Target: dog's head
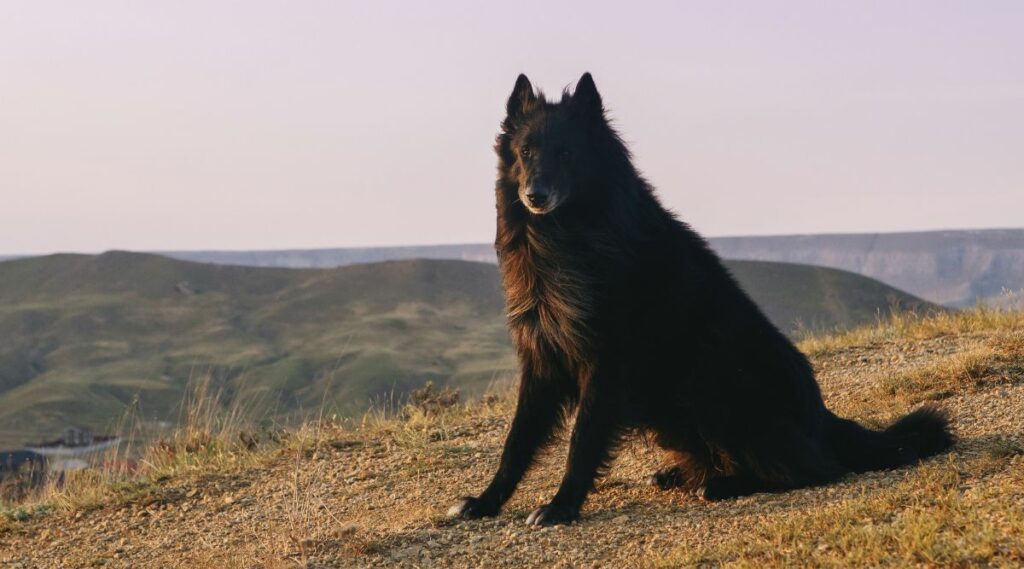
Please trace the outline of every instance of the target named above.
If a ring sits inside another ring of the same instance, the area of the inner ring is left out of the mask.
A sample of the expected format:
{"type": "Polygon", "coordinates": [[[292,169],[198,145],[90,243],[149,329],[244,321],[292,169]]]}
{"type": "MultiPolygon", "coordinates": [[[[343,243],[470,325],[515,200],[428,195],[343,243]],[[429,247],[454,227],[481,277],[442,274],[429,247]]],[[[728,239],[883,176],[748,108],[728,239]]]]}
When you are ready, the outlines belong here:
{"type": "Polygon", "coordinates": [[[575,90],[571,95],[566,91],[559,102],[548,102],[541,93],[536,93],[526,75],[519,75],[507,105],[507,116],[503,122],[498,147],[506,177],[518,186],[518,199],[532,215],[549,214],[569,202],[585,200],[587,181],[594,172],[595,160],[599,160],[597,149],[597,127],[607,126],[601,99],[590,73],[585,73],[577,83],[575,90]]]}

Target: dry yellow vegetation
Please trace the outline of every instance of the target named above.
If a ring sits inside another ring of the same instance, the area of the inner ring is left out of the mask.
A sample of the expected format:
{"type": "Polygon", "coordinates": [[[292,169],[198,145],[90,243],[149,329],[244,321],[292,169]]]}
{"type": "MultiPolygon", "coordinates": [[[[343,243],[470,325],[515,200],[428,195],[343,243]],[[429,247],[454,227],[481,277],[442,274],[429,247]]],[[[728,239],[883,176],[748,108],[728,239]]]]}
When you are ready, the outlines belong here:
{"type": "Polygon", "coordinates": [[[544,529],[525,526],[524,517],[556,489],[566,449],[558,444],[530,475],[501,517],[482,521],[448,521],[443,514],[456,498],[483,487],[497,460],[513,402],[505,394],[461,405],[450,393],[424,393],[418,405],[393,414],[369,414],[356,424],[325,419],[285,433],[256,431],[246,422],[243,404],[226,414],[215,394],[197,396],[178,436],[146,450],[141,471],[132,476],[98,473],[77,477],[0,513],[0,562],[13,566],[236,567],[270,566],[351,567],[558,567],[782,567],[805,566],[870,567],[1022,566],[1024,555],[1024,314],[988,309],[923,317],[906,315],[840,335],[810,338],[800,345],[812,357],[828,405],[840,414],[878,425],[927,401],[949,409],[959,442],[951,452],[910,468],[851,476],[825,487],[711,503],[678,493],[657,491],[644,480],[660,464],[660,452],[640,437],[630,441],[590,499],[578,524],[544,529]]]}

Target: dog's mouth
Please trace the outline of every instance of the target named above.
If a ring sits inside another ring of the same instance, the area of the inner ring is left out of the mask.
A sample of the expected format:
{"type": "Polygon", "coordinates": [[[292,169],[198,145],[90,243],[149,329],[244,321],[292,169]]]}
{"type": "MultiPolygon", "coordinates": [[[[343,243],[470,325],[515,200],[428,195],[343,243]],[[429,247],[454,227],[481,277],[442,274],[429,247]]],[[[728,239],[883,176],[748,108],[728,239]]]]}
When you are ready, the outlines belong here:
{"type": "Polygon", "coordinates": [[[536,207],[529,204],[525,204],[526,209],[532,214],[537,215],[542,215],[551,213],[555,208],[554,206],[548,206],[536,207]]]}
{"type": "Polygon", "coordinates": [[[535,215],[542,215],[550,213],[556,209],[562,201],[561,197],[558,193],[551,191],[537,191],[532,188],[528,188],[524,191],[520,191],[520,200],[529,212],[535,215]]]}

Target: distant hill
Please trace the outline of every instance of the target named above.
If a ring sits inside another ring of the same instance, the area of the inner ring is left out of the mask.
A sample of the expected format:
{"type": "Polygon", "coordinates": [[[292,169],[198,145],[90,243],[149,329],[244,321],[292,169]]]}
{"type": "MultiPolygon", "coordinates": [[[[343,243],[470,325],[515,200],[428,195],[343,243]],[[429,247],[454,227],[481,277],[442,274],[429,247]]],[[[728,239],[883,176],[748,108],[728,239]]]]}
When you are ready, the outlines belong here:
{"type": "Polygon", "coordinates": [[[496,258],[493,246],[489,244],[451,244],[439,245],[351,248],[256,250],[164,251],[154,253],[181,260],[199,262],[245,266],[298,268],[331,268],[359,264],[398,260],[426,259],[445,260],[458,260],[496,264],[496,258]]]}
{"type": "Polygon", "coordinates": [[[958,307],[971,305],[982,299],[996,304],[1009,305],[1019,301],[1024,290],[1024,229],[948,231],[905,233],[720,238],[712,240],[714,248],[725,258],[803,263],[838,268],[869,276],[937,303],[958,307]]]}
{"type": "Polygon", "coordinates": [[[875,280],[845,271],[799,264],[753,261],[725,261],[727,266],[743,287],[778,327],[789,335],[799,335],[803,332],[843,329],[875,321],[881,315],[888,314],[891,310],[927,312],[941,309],[940,307],[875,280]]]}
{"type": "Polygon", "coordinates": [[[262,391],[278,410],[318,409],[325,395],[342,411],[355,411],[393,390],[402,392],[429,379],[479,387],[513,367],[501,314],[502,299],[494,266],[451,261],[418,261],[354,266],[332,270],[296,270],[220,266],[177,261],[154,255],[114,252],[96,256],[64,255],[0,262],[0,434],[21,439],[56,432],[71,420],[98,429],[120,416],[126,404],[138,393],[146,417],[171,418],[189,377],[211,372],[231,390],[262,391]]]}
{"type": "MultiPolygon", "coordinates": [[[[936,303],[957,307],[971,305],[980,299],[1003,306],[1024,304],[1024,229],[969,231],[965,230],[899,233],[728,237],[710,239],[711,246],[726,259],[774,261],[832,267],[868,276],[936,303]]],[[[169,256],[185,260],[255,266],[317,267],[324,268],[359,263],[418,258],[467,260],[494,263],[495,259],[492,247],[488,244],[267,251],[195,251],[167,252],[169,256]]]]}
{"type": "MultiPolygon", "coordinates": [[[[515,367],[504,325],[499,278],[495,265],[443,260],[396,261],[323,270],[240,267],[186,262],[148,254],[112,252],[96,256],[59,255],[0,262],[0,447],[53,434],[71,422],[99,430],[110,425],[137,396],[143,416],[152,419],[172,418],[190,377],[211,373],[230,392],[263,393],[263,402],[281,413],[319,409],[324,402],[332,412],[353,413],[394,392],[400,394],[430,379],[478,394],[493,380],[511,375],[515,367]]],[[[732,271],[778,326],[791,333],[803,328],[843,327],[869,321],[892,306],[928,309],[932,305],[873,280],[847,272],[808,266],[761,262],[729,262],[732,271]]]]}

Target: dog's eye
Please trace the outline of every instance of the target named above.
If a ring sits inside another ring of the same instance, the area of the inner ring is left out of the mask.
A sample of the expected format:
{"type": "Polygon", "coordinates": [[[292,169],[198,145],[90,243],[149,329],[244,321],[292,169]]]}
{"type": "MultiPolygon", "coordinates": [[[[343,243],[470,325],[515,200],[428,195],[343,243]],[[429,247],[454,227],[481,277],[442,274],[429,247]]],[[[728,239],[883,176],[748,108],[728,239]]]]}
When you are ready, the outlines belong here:
{"type": "Polygon", "coordinates": [[[532,150],[529,146],[523,146],[520,151],[521,156],[525,158],[526,158],[530,157],[532,150]]]}

